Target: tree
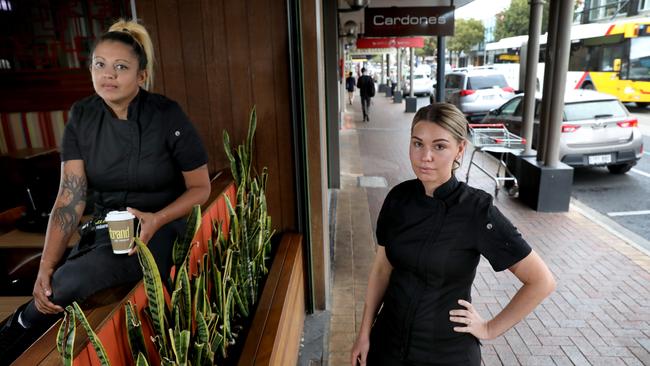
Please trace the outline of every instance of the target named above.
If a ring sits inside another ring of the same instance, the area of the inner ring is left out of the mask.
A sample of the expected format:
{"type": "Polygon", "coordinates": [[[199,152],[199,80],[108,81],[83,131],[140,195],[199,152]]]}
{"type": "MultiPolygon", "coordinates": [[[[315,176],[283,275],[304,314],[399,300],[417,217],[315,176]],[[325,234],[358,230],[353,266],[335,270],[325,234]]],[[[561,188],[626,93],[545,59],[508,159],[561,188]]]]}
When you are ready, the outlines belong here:
{"type": "MultiPolygon", "coordinates": [[[[530,7],[528,0],[512,0],[510,6],[504,11],[496,15],[497,19],[494,36],[496,41],[497,41],[503,38],[528,34],[529,29],[530,7]]],[[[542,25],[542,34],[547,31],[549,11],[549,1],[545,1],[543,6],[542,25]]]]}
{"type": "Polygon", "coordinates": [[[484,27],[481,21],[474,19],[457,19],[456,21],[454,35],[448,41],[447,48],[452,51],[469,53],[472,47],[480,43],[484,40],[484,27]]]}
{"type": "Polygon", "coordinates": [[[424,43],[424,47],[422,48],[416,48],[414,52],[415,52],[415,55],[420,57],[427,56],[434,56],[436,51],[437,45],[437,41],[435,37],[426,37],[424,43]]]}

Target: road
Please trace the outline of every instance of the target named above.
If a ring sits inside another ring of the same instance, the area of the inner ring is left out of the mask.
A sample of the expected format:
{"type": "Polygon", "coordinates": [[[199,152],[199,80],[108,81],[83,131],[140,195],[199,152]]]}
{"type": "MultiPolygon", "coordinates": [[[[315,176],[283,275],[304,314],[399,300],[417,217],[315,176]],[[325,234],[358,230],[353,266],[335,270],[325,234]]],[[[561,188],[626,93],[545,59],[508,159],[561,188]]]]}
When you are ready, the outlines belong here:
{"type": "Polygon", "coordinates": [[[639,120],[639,125],[642,131],[645,149],[644,156],[631,171],[623,175],[611,175],[606,168],[579,168],[574,171],[574,181],[572,196],[577,200],[613,220],[627,229],[650,241],[650,108],[642,109],[630,104],[627,109],[639,120]]]}

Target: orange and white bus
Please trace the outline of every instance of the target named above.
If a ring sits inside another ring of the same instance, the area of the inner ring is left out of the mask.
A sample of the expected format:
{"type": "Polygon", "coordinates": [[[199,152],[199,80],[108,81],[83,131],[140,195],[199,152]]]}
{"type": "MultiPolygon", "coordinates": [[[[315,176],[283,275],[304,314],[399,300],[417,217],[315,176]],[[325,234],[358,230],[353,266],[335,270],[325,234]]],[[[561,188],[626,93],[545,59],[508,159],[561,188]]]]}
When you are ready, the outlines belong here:
{"type": "MultiPolygon", "coordinates": [[[[574,25],[571,32],[571,50],[567,78],[567,89],[591,89],[614,95],[623,102],[634,102],[641,106],[650,105],[650,18],[629,18],[615,22],[574,25]]],[[[506,53],[512,55],[520,51],[522,46],[512,47],[513,43],[521,42],[522,36],[504,38],[498,42],[486,45],[488,52],[488,59],[498,64],[499,60],[498,56],[506,53]],[[508,48],[501,48],[500,45],[508,45],[508,48]]],[[[544,54],[546,47],[546,34],[540,37],[540,62],[544,61],[544,54]]],[[[543,62],[538,66],[538,81],[541,87],[543,81],[543,62]]],[[[525,42],[528,36],[523,36],[525,42]]]]}

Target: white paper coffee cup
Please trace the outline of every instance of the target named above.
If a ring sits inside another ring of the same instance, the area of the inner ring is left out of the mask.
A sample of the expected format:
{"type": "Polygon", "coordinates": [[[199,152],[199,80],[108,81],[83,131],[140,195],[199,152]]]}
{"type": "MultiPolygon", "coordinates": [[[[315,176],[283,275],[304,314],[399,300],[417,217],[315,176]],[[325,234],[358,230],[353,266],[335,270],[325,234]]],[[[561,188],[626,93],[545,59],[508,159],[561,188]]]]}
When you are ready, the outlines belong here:
{"type": "Polygon", "coordinates": [[[132,248],[134,241],[134,215],[127,211],[110,211],[106,216],[105,220],[108,225],[108,231],[112,246],[113,252],[116,254],[124,254],[129,252],[132,248]]]}

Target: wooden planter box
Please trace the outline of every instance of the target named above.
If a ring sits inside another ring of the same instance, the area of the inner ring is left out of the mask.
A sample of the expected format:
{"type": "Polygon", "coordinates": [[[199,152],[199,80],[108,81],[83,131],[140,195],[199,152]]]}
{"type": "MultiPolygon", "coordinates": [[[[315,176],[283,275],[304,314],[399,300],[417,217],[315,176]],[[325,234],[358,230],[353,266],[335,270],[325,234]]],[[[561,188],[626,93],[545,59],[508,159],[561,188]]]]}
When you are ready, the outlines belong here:
{"type": "MultiPolygon", "coordinates": [[[[301,234],[289,233],[283,235],[272,264],[239,361],[239,365],[293,365],[297,363],[300,341],[305,314],[305,284],[302,239],[301,234]]],[[[87,317],[105,348],[112,365],[133,365],[126,335],[125,312],[123,307],[128,300],[133,303],[144,320],[143,309],[147,302],[143,284],[141,281],[134,289],[123,288],[102,294],[93,299],[92,309],[84,309],[87,317]]],[[[191,252],[192,260],[191,271],[196,274],[196,263],[207,250],[208,241],[212,236],[212,222],[223,222],[223,228],[227,231],[229,220],[225,197],[234,202],[236,189],[230,177],[220,177],[212,186],[214,198],[203,213],[202,224],[195,237],[195,244],[191,252]]],[[[56,348],[56,335],[59,325],[59,321],[30,347],[13,365],[61,365],[61,360],[56,348]]],[[[78,327],[74,350],[74,365],[82,366],[91,365],[101,365],[82,328],[78,327]]],[[[144,322],[144,333],[147,340],[152,334],[151,328],[144,322]]],[[[150,356],[156,354],[153,343],[147,341],[150,356]]],[[[153,364],[158,364],[157,360],[151,360],[153,364]]]]}

